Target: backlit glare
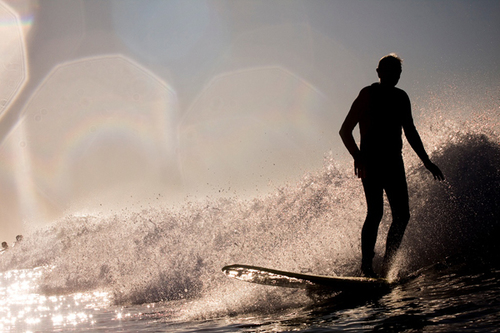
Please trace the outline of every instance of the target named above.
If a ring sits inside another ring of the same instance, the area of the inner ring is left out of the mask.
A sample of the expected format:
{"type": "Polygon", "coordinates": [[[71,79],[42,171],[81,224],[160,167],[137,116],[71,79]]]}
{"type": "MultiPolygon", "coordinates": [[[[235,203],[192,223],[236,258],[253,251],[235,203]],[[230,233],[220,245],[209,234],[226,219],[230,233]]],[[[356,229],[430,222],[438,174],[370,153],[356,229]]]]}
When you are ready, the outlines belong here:
{"type": "MultiPolygon", "coordinates": [[[[110,297],[107,292],[101,291],[55,296],[47,296],[39,294],[38,285],[42,282],[42,274],[51,268],[38,268],[31,270],[14,270],[0,274],[0,293],[3,303],[0,307],[0,331],[22,328],[26,331],[32,330],[36,332],[38,327],[50,325],[50,326],[63,328],[68,326],[91,325],[95,322],[93,312],[103,307],[108,307],[111,303],[110,297]]],[[[115,318],[120,319],[125,315],[120,312],[115,318]]]]}

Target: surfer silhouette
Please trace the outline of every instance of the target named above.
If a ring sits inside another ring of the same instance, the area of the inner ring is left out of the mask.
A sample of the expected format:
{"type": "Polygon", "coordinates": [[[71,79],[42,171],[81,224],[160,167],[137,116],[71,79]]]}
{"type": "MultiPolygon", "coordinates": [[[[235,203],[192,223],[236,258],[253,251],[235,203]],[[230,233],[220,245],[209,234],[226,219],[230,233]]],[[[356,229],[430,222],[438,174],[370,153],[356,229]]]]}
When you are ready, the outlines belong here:
{"type": "Polygon", "coordinates": [[[18,245],[22,242],[23,238],[23,236],[21,235],[17,235],[16,238],[16,240],[14,244],[13,245],[13,246],[17,246],[18,245]]]}
{"type": "Polygon", "coordinates": [[[402,240],[405,230],[410,218],[408,192],[405,171],[402,156],[402,130],[413,149],[436,180],[443,180],[444,176],[438,167],[430,161],[422,142],[413,122],[409,97],[403,90],[395,87],[399,80],[402,70],[402,61],[396,54],[392,53],[380,59],[377,70],[380,81],[362,89],[353,103],[349,112],[342,125],[339,133],[349,153],[353,156],[355,173],[362,181],[367,204],[367,215],[362,230],[361,240],[362,256],[361,271],[364,276],[371,277],[377,277],[372,268],[372,263],[379,225],[383,215],[383,193],[385,190],[390,206],[393,220],[388,233],[382,272],[386,273],[402,240]],[[358,148],[352,133],[358,123],[360,132],[360,147],[358,148]]]}

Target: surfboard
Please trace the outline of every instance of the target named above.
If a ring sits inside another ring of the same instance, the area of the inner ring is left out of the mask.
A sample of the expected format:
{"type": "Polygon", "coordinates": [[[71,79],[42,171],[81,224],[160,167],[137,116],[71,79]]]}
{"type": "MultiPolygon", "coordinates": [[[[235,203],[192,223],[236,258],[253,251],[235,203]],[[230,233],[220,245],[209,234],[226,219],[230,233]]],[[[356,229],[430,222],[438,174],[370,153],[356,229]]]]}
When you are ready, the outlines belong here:
{"type": "Polygon", "coordinates": [[[314,275],[284,271],[256,266],[235,264],[223,267],[222,270],[228,277],[248,282],[272,286],[313,290],[325,289],[331,291],[363,291],[387,288],[391,285],[387,279],[379,278],[357,277],[346,277],[332,276],[314,275]]]}

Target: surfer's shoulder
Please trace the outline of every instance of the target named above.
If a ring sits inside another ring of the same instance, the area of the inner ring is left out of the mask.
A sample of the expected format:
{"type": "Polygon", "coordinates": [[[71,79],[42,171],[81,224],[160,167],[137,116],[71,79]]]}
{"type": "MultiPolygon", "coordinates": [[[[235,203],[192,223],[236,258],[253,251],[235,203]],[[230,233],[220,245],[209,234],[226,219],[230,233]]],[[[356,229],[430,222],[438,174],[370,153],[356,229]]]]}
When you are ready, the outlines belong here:
{"type": "Polygon", "coordinates": [[[361,89],[359,93],[359,97],[364,98],[362,97],[367,97],[371,94],[372,88],[373,85],[369,85],[371,86],[367,86],[361,89]]]}
{"type": "Polygon", "coordinates": [[[410,103],[410,99],[407,93],[402,89],[395,87],[394,87],[396,94],[397,97],[401,102],[410,103]]]}
{"type": "Polygon", "coordinates": [[[360,91],[364,92],[368,93],[368,92],[378,89],[380,87],[380,83],[379,82],[375,82],[368,86],[365,87],[360,91]]]}
{"type": "Polygon", "coordinates": [[[394,87],[395,91],[396,91],[400,94],[403,95],[408,96],[406,92],[402,89],[397,87],[394,87]]]}

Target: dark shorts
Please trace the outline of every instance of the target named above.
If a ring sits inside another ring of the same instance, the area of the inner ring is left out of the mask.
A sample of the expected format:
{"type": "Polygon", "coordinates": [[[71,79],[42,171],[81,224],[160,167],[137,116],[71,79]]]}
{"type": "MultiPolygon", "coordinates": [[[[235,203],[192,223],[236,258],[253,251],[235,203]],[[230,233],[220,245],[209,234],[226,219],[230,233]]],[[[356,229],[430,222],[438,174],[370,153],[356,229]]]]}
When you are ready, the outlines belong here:
{"type": "Polygon", "coordinates": [[[405,216],[409,214],[409,208],[408,189],[407,185],[404,165],[402,156],[389,159],[380,159],[372,163],[368,163],[367,168],[367,176],[363,181],[363,185],[368,206],[368,210],[373,209],[383,209],[383,191],[385,191],[390,204],[393,217],[396,217],[401,214],[405,216]]]}

